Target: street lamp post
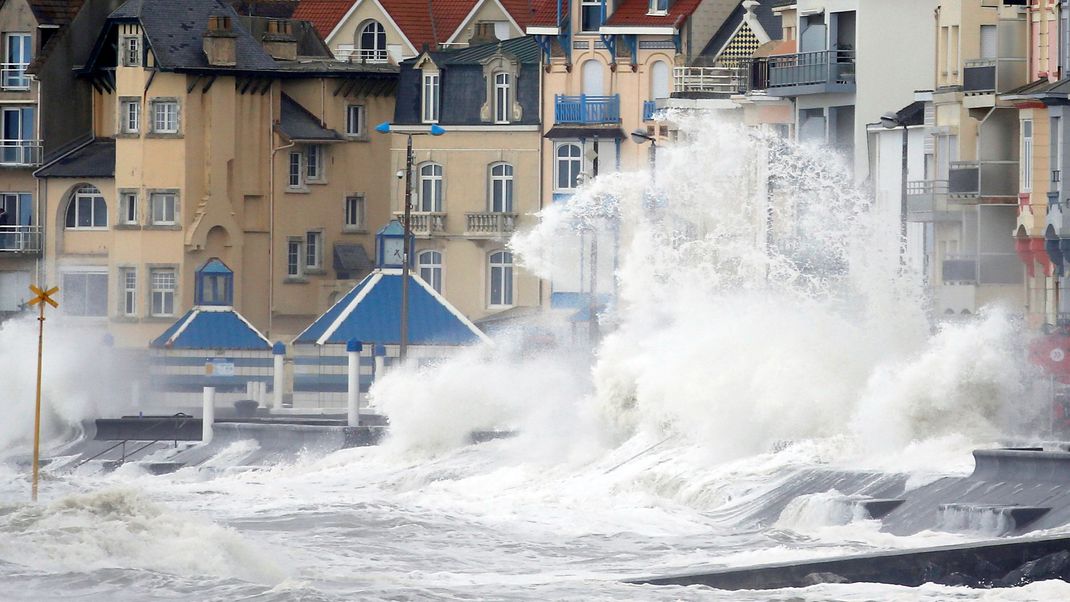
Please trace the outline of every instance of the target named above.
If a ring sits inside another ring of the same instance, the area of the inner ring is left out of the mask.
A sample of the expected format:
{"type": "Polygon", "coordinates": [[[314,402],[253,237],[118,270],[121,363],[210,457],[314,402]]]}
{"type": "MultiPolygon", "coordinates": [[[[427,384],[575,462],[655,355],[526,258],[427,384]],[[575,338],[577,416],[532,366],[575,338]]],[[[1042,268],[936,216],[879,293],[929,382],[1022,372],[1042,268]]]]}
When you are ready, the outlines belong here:
{"type": "MultiPolygon", "coordinates": [[[[403,218],[402,282],[401,291],[399,361],[403,363],[406,358],[408,342],[409,300],[410,248],[412,243],[411,222],[411,209],[413,153],[413,135],[426,135],[439,136],[446,133],[445,129],[433,123],[426,131],[407,131],[405,179],[405,188],[403,218]]],[[[389,122],[384,122],[375,128],[378,133],[392,133],[392,127],[389,122]]]]}
{"type": "Polygon", "coordinates": [[[649,151],[649,161],[652,183],[656,183],[656,157],[657,147],[656,138],[650,135],[644,130],[640,128],[633,131],[630,136],[633,141],[638,144],[643,144],[647,142],[651,144],[649,151]]]}
{"type": "Polygon", "coordinates": [[[907,244],[907,189],[908,167],[908,131],[907,124],[901,119],[897,113],[890,112],[881,116],[880,120],[883,127],[887,129],[902,127],[901,169],[900,228],[900,257],[901,263],[905,263],[907,244]]]}

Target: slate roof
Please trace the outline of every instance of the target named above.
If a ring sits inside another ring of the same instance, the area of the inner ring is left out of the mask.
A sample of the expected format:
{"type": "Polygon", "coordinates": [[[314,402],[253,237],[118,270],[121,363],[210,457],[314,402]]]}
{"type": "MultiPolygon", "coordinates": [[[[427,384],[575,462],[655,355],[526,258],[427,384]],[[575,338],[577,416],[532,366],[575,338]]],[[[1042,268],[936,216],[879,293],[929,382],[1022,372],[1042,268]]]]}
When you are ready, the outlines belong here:
{"type": "Polygon", "coordinates": [[[337,141],[342,140],[342,136],[336,131],[323,127],[317,118],[286,94],[282,94],[279,129],[285,136],[295,141],[337,141]]]}
{"type": "Polygon", "coordinates": [[[264,17],[287,19],[291,18],[299,3],[299,0],[231,0],[231,4],[238,13],[242,15],[264,17]]]}
{"type": "MultiPolygon", "coordinates": [[[[351,338],[365,343],[386,344],[398,344],[400,340],[400,307],[402,278],[400,269],[377,269],[367,276],[293,340],[293,344],[346,344],[351,338]]],[[[486,336],[473,324],[421,279],[410,273],[409,296],[409,345],[446,346],[464,345],[486,340],[486,336]]]]}
{"type": "MultiPolygon", "coordinates": [[[[636,26],[680,28],[684,22],[704,0],[676,0],[670,4],[666,15],[648,15],[649,5],[649,0],[623,0],[604,23],[605,26],[636,26]]],[[[727,0],[706,0],[722,2],[727,0]]]]}
{"type": "Polygon", "coordinates": [[[115,140],[111,138],[98,138],[75,148],[39,169],[33,174],[38,177],[58,177],[81,178],[114,177],[115,167],[115,140]]]}
{"type": "Polygon", "coordinates": [[[39,25],[48,25],[65,26],[72,21],[83,4],[85,0],[28,0],[29,5],[39,25]]]}
{"type": "MultiPolygon", "coordinates": [[[[525,36],[502,41],[476,45],[469,47],[431,53],[432,58],[437,65],[480,64],[483,60],[494,55],[500,50],[504,53],[514,56],[519,63],[539,63],[541,58],[541,52],[537,43],[533,37],[525,36]]],[[[418,59],[414,58],[404,62],[411,63],[418,59]]]]}
{"type": "MultiPolygon", "coordinates": [[[[732,39],[744,20],[745,10],[742,5],[742,0],[730,0],[735,6],[700,54],[705,55],[713,55],[721,51],[732,39]]],[[[782,26],[780,17],[773,14],[772,7],[767,0],[755,7],[754,11],[759,23],[769,36],[771,40],[779,40],[782,36],[782,26]]]]}
{"type": "Polygon", "coordinates": [[[150,347],[160,349],[187,349],[271,350],[272,344],[242,316],[231,307],[220,307],[196,306],[174,323],[162,334],[150,343],[150,347]]]}

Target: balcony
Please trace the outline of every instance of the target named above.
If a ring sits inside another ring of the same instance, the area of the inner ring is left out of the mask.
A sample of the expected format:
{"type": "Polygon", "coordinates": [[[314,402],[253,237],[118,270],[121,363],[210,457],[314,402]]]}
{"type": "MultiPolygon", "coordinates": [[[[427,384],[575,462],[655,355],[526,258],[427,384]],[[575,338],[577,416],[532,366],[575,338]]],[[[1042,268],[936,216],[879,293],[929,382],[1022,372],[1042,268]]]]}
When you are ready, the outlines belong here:
{"type": "Polygon", "coordinates": [[[951,198],[967,199],[1003,197],[1015,198],[1018,192],[1018,161],[968,161],[952,162],[949,169],[948,193],[951,198]]]}
{"type": "Polygon", "coordinates": [[[362,49],[354,47],[353,45],[344,44],[338,46],[334,52],[336,59],[340,61],[357,63],[378,64],[384,64],[389,63],[389,54],[387,50],[383,49],[362,49]]]}
{"type": "Polygon", "coordinates": [[[472,238],[482,238],[493,239],[504,238],[510,235],[515,231],[518,214],[501,212],[468,212],[466,216],[465,236],[472,238]]]}
{"type": "Polygon", "coordinates": [[[942,263],[943,283],[953,283],[991,285],[1009,285],[1020,284],[1024,276],[1024,266],[1016,253],[987,252],[973,255],[947,255],[942,263]]]}
{"type": "Polygon", "coordinates": [[[948,180],[907,181],[907,221],[924,223],[933,222],[958,221],[960,217],[948,211],[947,205],[948,187],[948,180]]]}
{"type": "Polygon", "coordinates": [[[994,106],[995,96],[1024,85],[1028,82],[1027,61],[1023,58],[1001,57],[997,59],[986,59],[966,60],[963,65],[963,103],[968,108],[982,108],[994,106]]]}
{"type": "Polygon", "coordinates": [[[747,91],[746,71],[742,69],[719,67],[675,67],[673,71],[674,75],[674,84],[673,97],[682,98],[707,98],[726,97],[743,93],[747,91]]]}
{"type": "Polygon", "coordinates": [[[977,260],[976,256],[970,255],[947,255],[942,264],[942,279],[944,283],[964,283],[977,284],[977,260]]]}
{"type": "Polygon", "coordinates": [[[603,96],[597,96],[581,95],[577,96],[555,95],[555,124],[615,124],[620,122],[620,104],[619,95],[603,96]]]}
{"type": "MultiPolygon", "coordinates": [[[[434,212],[412,211],[410,214],[410,231],[414,237],[428,237],[445,234],[446,224],[446,212],[434,212]]],[[[394,217],[402,222],[404,218],[404,212],[395,212],[394,217]]]]}
{"type": "Polygon", "coordinates": [[[0,229],[0,253],[19,253],[36,254],[41,252],[41,226],[12,225],[2,225],[0,229]]]}
{"type": "Polygon", "coordinates": [[[0,89],[7,91],[25,91],[30,89],[30,78],[25,74],[29,64],[23,63],[0,63],[0,89]]]}
{"type": "Polygon", "coordinates": [[[769,56],[767,93],[774,96],[796,96],[808,94],[843,93],[852,93],[856,90],[855,77],[855,52],[851,50],[827,50],[786,55],[769,56]]]}
{"type": "Polygon", "coordinates": [[[0,139],[0,165],[7,166],[35,166],[40,165],[41,161],[42,148],[41,141],[37,140],[28,140],[0,139]]]}
{"type": "Polygon", "coordinates": [[[963,67],[963,91],[968,94],[994,93],[996,89],[996,67],[997,61],[993,59],[966,60],[963,67]]]}

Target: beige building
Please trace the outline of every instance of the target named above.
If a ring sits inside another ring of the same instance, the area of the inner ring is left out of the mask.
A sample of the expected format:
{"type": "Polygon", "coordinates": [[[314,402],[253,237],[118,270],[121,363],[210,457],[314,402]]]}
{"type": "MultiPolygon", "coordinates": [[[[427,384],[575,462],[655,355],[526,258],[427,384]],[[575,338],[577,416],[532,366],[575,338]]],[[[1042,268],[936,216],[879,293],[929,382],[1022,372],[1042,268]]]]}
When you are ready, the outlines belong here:
{"type": "Polygon", "coordinates": [[[80,74],[93,85],[92,137],[38,170],[49,243],[45,256],[49,280],[59,284],[62,311],[78,323],[107,329],[121,346],[143,346],[195,303],[195,294],[225,294],[193,290],[193,270],[215,256],[235,271],[233,305],[273,341],[295,335],[372,267],[373,230],[388,220],[388,175],[374,160],[387,154],[388,140],[368,135],[368,124],[390,119],[397,68],[384,65],[355,65],[334,62],[322,45],[298,34],[301,26],[289,21],[242,18],[211,0],[193,0],[179,4],[162,0],[132,0],[111,14],[80,74]],[[318,47],[315,56],[300,56],[298,50],[318,47]]]}

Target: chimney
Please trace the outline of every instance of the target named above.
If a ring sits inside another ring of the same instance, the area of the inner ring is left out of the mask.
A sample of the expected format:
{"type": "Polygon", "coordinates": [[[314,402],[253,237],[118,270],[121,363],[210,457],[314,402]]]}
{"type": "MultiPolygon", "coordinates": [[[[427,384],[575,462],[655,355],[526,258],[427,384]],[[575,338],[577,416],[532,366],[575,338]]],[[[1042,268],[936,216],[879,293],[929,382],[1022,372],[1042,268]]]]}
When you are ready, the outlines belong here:
{"type": "Polygon", "coordinates": [[[203,41],[203,49],[209,65],[221,67],[232,67],[236,65],[236,51],[237,35],[232,29],[231,16],[209,16],[208,24],[203,41]]]}
{"type": "Polygon", "coordinates": [[[493,22],[476,22],[474,32],[469,41],[470,46],[481,44],[497,42],[498,39],[495,33],[495,26],[493,22]]]}
{"type": "Polygon", "coordinates": [[[267,30],[261,39],[264,49],[274,58],[278,60],[297,60],[297,40],[292,31],[292,21],[280,19],[270,19],[267,24],[267,30]]]}

